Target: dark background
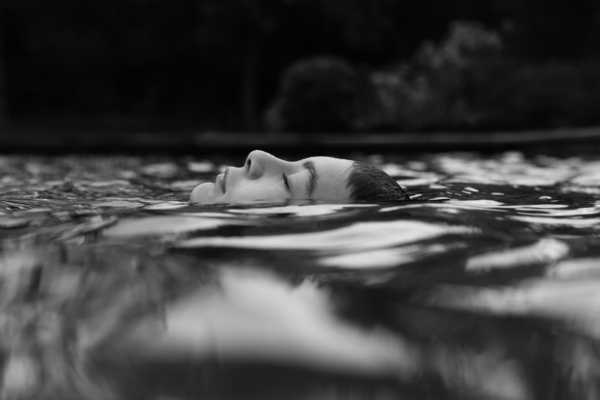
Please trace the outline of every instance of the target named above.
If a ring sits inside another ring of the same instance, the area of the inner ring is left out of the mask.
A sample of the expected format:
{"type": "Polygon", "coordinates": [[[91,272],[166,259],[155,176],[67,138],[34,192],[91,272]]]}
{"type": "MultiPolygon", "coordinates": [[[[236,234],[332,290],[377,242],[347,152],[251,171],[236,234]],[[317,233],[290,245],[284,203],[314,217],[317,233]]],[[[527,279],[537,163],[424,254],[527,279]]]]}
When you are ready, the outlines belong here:
{"type": "Polygon", "coordinates": [[[0,4],[0,122],[4,132],[27,130],[99,132],[105,131],[206,132],[412,132],[447,131],[476,132],[575,127],[600,125],[600,3],[596,0],[418,0],[52,0],[3,0],[0,4]]]}

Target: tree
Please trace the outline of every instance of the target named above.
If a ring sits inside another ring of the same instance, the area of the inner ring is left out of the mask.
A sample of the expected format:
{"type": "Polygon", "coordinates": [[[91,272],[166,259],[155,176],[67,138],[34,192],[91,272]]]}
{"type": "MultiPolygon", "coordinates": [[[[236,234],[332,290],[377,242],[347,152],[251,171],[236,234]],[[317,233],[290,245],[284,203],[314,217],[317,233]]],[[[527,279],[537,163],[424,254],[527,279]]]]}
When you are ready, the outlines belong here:
{"type": "Polygon", "coordinates": [[[197,27],[200,48],[208,49],[212,48],[219,58],[218,62],[232,66],[237,66],[239,87],[240,111],[245,128],[253,130],[258,128],[258,92],[257,94],[261,56],[265,51],[262,45],[273,37],[280,25],[286,23],[281,17],[288,2],[280,0],[210,0],[198,3],[198,11],[199,19],[197,27]]]}
{"type": "MultiPolygon", "coordinates": [[[[0,28],[0,127],[6,125],[8,118],[7,112],[6,89],[6,82],[4,72],[4,51],[2,30],[0,28]]],[[[0,3],[0,21],[2,21],[3,12],[2,7],[2,3],[0,3]]],[[[0,27],[4,25],[0,23],[0,27]]]]}
{"type": "Polygon", "coordinates": [[[398,26],[395,22],[397,0],[374,0],[366,2],[361,0],[206,0],[198,4],[198,17],[199,48],[212,49],[211,53],[217,56],[223,67],[231,71],[237,70],[238,77],[231,77],[239,83],[238,95],[240,110],[245,128],[252,130],[258,127],[258,109],[270,99],[282,72],[298,60],[326,54],[336,56],[348,57],[351,61],[366,60],[394,54],[402,35],[398,34],[398,26]]]}
{"type": "Polygon", "coordinates": [[[366,114],[366,102],[361,100],[365,97],[367,82],[350,64],[339,59],[328,57],[319,57],[296,62],[283,76],[279,92],[273,107],[269,110],[267,118],[271,130],[278,131],[311,132],[348,132],[358,128],[360,119],[366,114]]]}

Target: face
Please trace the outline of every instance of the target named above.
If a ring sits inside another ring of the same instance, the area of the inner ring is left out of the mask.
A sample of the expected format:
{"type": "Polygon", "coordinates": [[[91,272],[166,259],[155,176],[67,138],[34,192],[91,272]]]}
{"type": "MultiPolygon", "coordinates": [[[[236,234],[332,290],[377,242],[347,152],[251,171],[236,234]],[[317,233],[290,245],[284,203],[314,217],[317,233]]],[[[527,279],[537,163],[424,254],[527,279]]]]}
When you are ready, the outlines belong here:
{"type": "Polygon", "coordinates": [[[258,200],[274,201],[290,199],[306,199],[330,201],[350,201],[350,190],[345,186],[354,161],[327,157],[312,157],[293,162],[284,161],[265,152],[256,150],[249,154],[244,165],[238,168],[228,167],[223,174],[218,175],[214,183],[205,183],[198,186],[191,192],[190,203],[208,204],[223,203],[240,203],[258,200]]]}

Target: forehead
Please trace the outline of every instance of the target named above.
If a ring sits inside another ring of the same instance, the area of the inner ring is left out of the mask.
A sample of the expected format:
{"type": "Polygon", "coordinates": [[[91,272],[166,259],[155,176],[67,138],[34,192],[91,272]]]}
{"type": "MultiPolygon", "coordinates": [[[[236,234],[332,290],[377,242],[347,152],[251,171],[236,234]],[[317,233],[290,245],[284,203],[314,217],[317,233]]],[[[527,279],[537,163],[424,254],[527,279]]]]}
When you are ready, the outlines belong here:
{"type": "Polygon", "coordinates": [[[323,157],[310,157],[300,161],[302,162],[311,161],[315,166],[319,173],[325,173],[327,172],[338,175],[343,175],[350,172],[349,171],[354,161],[344,159],[329,157],[323,157]]]}

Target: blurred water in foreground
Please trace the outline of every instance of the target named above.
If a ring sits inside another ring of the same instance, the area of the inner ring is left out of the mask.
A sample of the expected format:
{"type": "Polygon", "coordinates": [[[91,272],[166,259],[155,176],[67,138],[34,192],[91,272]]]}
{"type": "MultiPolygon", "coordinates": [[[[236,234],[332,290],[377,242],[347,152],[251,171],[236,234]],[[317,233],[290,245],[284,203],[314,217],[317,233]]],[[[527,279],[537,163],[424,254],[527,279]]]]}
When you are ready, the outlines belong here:
{"type": "Polygon", "coordinates": [[[206,160],[122,157],[0,157],[0,244],[0,297],[1,391],[3,399],[363,399],[600,399],[600,160],[587,159],[524,158],[519,152],[484,158],[470,152],[406,159],[370,157],[408,189],[414,201],[401,204],[332,204],[306,203],[200,207],[187,205],[188,192],[198,183],[212,179],[224,167],[206,160]]]}

